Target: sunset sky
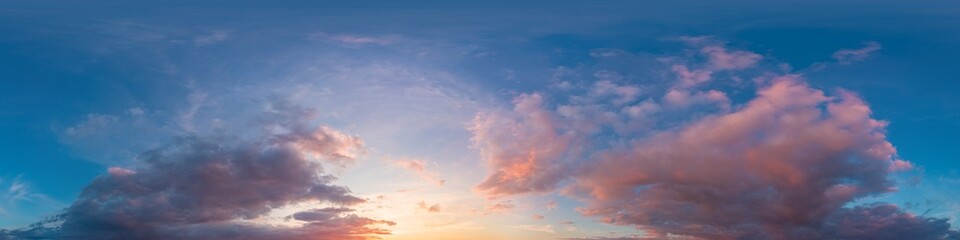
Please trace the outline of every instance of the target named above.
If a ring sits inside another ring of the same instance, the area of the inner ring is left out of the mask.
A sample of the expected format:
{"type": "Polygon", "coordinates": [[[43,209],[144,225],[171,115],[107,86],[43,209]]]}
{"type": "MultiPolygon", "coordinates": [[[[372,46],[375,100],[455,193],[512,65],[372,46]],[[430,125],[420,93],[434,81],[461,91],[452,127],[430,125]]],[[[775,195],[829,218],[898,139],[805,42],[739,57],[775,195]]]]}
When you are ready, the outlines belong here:
{"type": "Polygon", "coordinates": [[[960,1],[933,1],[289,1],[283,4],[264,1],[62,1],[0,0],[0,239],[452,239],[475,240],[580,239],[960,239],[960,1]]]}

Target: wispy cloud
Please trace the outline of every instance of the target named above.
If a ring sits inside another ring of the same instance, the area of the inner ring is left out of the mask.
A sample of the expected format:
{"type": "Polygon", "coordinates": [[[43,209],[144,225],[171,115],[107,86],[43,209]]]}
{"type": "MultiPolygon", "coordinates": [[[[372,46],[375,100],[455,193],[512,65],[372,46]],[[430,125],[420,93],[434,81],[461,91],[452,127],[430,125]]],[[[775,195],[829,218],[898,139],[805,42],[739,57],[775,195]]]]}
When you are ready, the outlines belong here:
{"type": "Polygon", "coordinates": [[[504,201],[499,201],[492,204],[488,204],[483,212],[483,213],[487,214],[492,213],[503,213],[508,212],[512,210],[516,207],[516,204],[511,200],[502,200],[504,201]]]}
{"type": "MultiPolygon", "coordinates": [[[[23,175],[19,175],[11,179],[6,179],[0,178],[0,216],[9,219],[16,219],[33,218],[37,216],[24,215],[21,208],[26,205],[30,205],[35,209],[43,209],[49,211],[54,211],[66,205],[43,193],[37,192],[28,181],[24,180],[23,175]]],[[[4,236],[0,233],[0,237],[4,236]]]]}
{"type": "Polygon", "coordinates": [[[378,45],[388,45],[393,44],[399,41],[400,37],[396,35],[380,36],[359,35],[351,34],[316,33],[310,35],[311,39],[324,41],[351,46],[378,45]]]}
{"type": "Polygon", "coordinates": [[[872,56],[877,52],[883,48],[879,43],[870,41],[865,43],[863,48],[855,49],[842,49],[835,52],[832,56],[838,63],[844,65],[853,63],[865,60],[872,56]]]}
{"type": "Polygon", "coordinates": [[[431,204],[433,205],[428,204],[424,201],[422,201],[418,203],[417,206],[418,209],[433,213],[439,212],[441,211],[440,206],[439,204],[431,204]]]}
{"type": "Polygon", "coordinates": [[[416,174],[420,178],[425,180],[436,184],[440,186],[444,185],[446,181],[440,177],[439,172],[435,171],[431,171],[427,169],[427,162],[423,160],[417,159],[399,159],[395,160],[389,160],[395,165],[405,169],[411,171],[416,174]]]}
{"type": "Polygon", "coordinates": [[[547,233],[555,233],[555,231],[552,225],[519,225],[513,227],[515,228],[530,231],[544,232],[547,233]]]}
{"type": "Polygon", "coordinates": [[[225,30],[216,30],[206,34],[198,35],[193,37],[194,44],[200,46],[209,45],[221,42],[228,40],[231,36],[231,31],[225,30]]]}

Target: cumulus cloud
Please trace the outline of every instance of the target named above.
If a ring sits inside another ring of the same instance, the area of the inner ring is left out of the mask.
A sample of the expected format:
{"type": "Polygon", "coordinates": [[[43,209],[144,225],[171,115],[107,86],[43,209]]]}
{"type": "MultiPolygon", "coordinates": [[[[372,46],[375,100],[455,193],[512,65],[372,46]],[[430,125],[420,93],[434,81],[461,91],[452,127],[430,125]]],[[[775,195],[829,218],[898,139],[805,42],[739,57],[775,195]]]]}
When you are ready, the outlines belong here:
{"type": "Polygon", "coordinates": [[[826,217],[854,199],[892,191],[893,187],[887,176],[896,159],[896,151],[884,135],[885,122],[871,119],[869,107],[857,96],[842,90],[838,96],[829,96],[804,84],[795,76],[784,76],[757,92],[757,97],[736,112],[708,117],[678,130],[661,132],[647,139],[636,140],[626,148],[608,150],[598,153],[592,165],[583,168],[570,192],[588,201],[589,205],[579,210],[586,215],[599,216],[611,223],[645,226],[657,231],[712,238],[739,238],[752,234],[761,238],[782,238],[814,233],[826,217]]]}
{"type": "Polygon", "coordinates": [[[492,195],[498,195],[551,190],[555,187],[555,183],[564,177],[565,169],[563,164],[555,164],[562,161],[561,157],[572,147],[573,135],[558,132],[559,125],[556,114],[543,108],[544,100],[541,94],[521,95],[514,100],[516,105],[512,112],[500,113],[489,113],[477,117],[470,128],[475,132],[474,140],[491,167],[495,172],[489,175],[477,188],[492,195]]]}
{"type": "Polygon", "coordinates": [[[672,66],[671,70],[677,74],[680,80],[680,85],[684,87],[692,87],[711,80],[711,75],[713,72],[709,70],[691,70],[686,66],[677,64],[672,66]]]}
{"type": "Polygon", "coordinates": [[[700,53],[707,57],[706,65],[699,69],[695,69],[683,64],[673,64],[670,69],[676,76],[677,80],[665,93],[663,97],[663,102],[667,105],[674,107],[685,108],[697,105],[713,105],[723,110],[727,110],[730,104],[730,100],[725,92],[712,89],[706,90],[700,88],[713,80],[713,74],[722,71],[732,72],[738,70],[742,70],[756,66],[758,61],[763,57],[750,51],[738,50],[729,50],[718,44],[713,44],[701,48],[700,53]]]}
{"type": "Polygon", "coordinates": [[[163,147],[145,152],[140,157],[144,165],[132,169],[113,167],[107,170],[107,174],[96,178],[83,190],[77,200],[56,218],[62,222],[58,229],[46,230],[41,226],[5,234],[24,238],[41,237],[79,239],[364,239],[388,233],[377,225],[391,225],[391,222],[362,217],[352,213],[349,207],[363,203],[364,199],[354,196],[348,188],[333,184],[337,177],[323,173],[323,163],[341,164],[353,158],[352,154],[362,147],[362,142],[356,137],[325,127],[311,127],[302,119],[286,119],[279,116],[300,116],[309,111],[282,105],[282,110],[264,113],[273,122],[262,137],[250,141],[230,136],[187,136],[178,138],[163,147]],[[334,205],[340,207],[309,210],[293,214],[289,219],[297,221],[299,226],[277,226],[252,221],[265,216],[275,209],[301,203],[313,203],[334,205]]]}
{"type": "MultiPolygon", "coordinates": [[[[597,217],[607,223],[636,226],[652,236],[683,236],[696,239],[832,239],[912,238],[945,239],[956,234],[944,220],[911,215],[892,205],[847,206],[856,200],[896,191],[890,176],[892,172],[910,169],[911,163],[898,158],[896,149],[886,138],[886,122],[871,118],[871,108],[856,94],[840,89],[831,94],[808,86],[801,75],[786,75],[758,80],[754,97],[741,104],[733,105],[724,91],[699,89],[708,78],[694,79],[686,67],[674,67],[673,71],[679,75],[677,82],[665,90],[662,102],[646,101],[655,110],[639,115],[651,125],[635,131],[617,131],[625,116],[611,109],[640,104],[641,94],[624,103],[591,95],[573,96],[568,102],[552,103],[541,93],[520,95],[514,102],[514,110],[481,114],[473,124],[474,139],[492,171],[477,188],[489,196],[550,192],[560,188],[560,193],[585,203],[577,210],[583,215],[597,217]],[[709,109],[683,107],[691,104],[716,102],[722,107],[709,109]],[[931,235],[914,234],[910,231],[923,231],[931,235]],[[892,229],[883,233],[872,229],[892,229]]],[[[762,58],[754,53],[705,47],[709,69],[732,71],[753,67],[762,58]]]]}
{"type": "Polygon", "coordinates": [[[709,57],[709,64],[711,68],[719,70],[736,70],[748,68],[755,66],[756,64],[762,57],[758,54],[748,51],[730,51],[720,46],[708,46],[702,48],[701,52],[709,57]]]}
{"type": "Polygon", "coordinates": [[[868,58],[878,51],[882,49],[882,47],[879,43],[875,42],[867,42],[863,48],[855,49],[842,49],[836,52],[831,56],[840,64],[850,64],[856,62],[862,61],[868,58]]]}
{"type": "Polygon", "coordinates": [[[670,89],[664,96],[664,103],[674,106],[683,107],[694,105],[714,103],[722,108],[727,108],[730,102],[729,98],[727,97],[726,93],[717,90],[699,91],[692,92],[688,90],[676,89],[670,89]]]}
{"type": "Polygon", "coordinates": [[[469,128],[474,134],[472,139],[475,147],[479,149],[492,172],[476,189],[489,196],[505,195],[530,192],[544,192],[554,190],[557,183],[569,174],[570,166],[582,152],[585,137],[603,131],[611,130],[621,133],[635,132],[648,128],[653,124],[648,116],[660,111],[660,106],[649,99],[641,99],[642,88],[635,85],[603,80],[591,85],[582,94],[569,96],[565,103],[557,106],[551,106],[546,95],[539,93],[524,94],[515,98],[513,111],[490,111],[481,113],[474,119],[469,128]]]}

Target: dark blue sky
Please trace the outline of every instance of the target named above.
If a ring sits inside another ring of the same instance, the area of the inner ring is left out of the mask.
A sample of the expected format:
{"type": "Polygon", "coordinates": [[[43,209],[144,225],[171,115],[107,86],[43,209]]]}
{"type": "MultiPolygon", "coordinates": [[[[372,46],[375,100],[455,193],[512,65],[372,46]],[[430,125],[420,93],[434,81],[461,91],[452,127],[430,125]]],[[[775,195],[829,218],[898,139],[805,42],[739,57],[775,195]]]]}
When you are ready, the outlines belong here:
{"type": "MultiPolygon", "coordinates": [[[[747,82],[772,74],[800,73],[811,87],[833,94],[838,87],[857,93],[869,105],[874,119],[889,121],[885,134],[901,159],[913,162],[914,169],[891,175],[901,192],[863,197],[859,201],[884,201],[921,206],[907,211],[948,219],[956,225],[960,206],[953,196],[960,194],[960,89],[960,44],[960,3],[953,1],[776,1],[672,1],[662,2],[602,1],[589,4],[570,1],[540,1],[517,3],[507,1],[461,2],[408,1],[389,3],[370,1],[342,3],[304,1],[282,4],[248,1],[194,3],[190,1],[131,4],[125,1],[0,1],[0,206],[0,228],[22,227],[71,205],[89,182],[112,167],[138,168],[140,153],[158,147],[177,136],[215,134],[224,130],[243,137],[266,100],[281,98],[325,112],[316,122],[360,135],[371,149],[367,162],[345,171],[359,177],[341,176],[356,193],[384,191],[370,179],[380,159],[425,158],[444,176],[463,168],[483,168],[481,153],[471,146],[471,130],[465,127],[475,114],[492,109],[508,109],[523,93],[542,92],[551,104],[561,105],[572,93],[555,87],[567,78],[576,89],[606,79],[597,73],[616,72],[619,83],[669,88],[673,77],[668,61],[699,62],[696,47],[678,38],[705,36],[728,49],[752,52],[764,56],[752,69],[715,77],[747,82]],[[831,57],[838,51],[861,49],[873,42],[882,47],[848,64],[831,57]],[[603,59],[595,54],[609,49],[630,55],[603,59]],[[395,98],[377,91],[403,88],[406,94],[395,98]],[[444,98],[419,97],[423,92],[444,98]]],[[[607,232],[608,226],[573,210],[582,203],[556,191],[514,202],[556,200],[566,212],[547,216],[546,220],[588,222],[578,227],[607,232]]],[[[463,193],[480,183],[484,174],[480,171],[460,180],[448,180],[447,189],[465,185],[463,193]]],[[[739,90],[724,84],[735,107],[756,97],[753,90],[739,90]]],[[[554,237],[588,237],[596,234],[585,232],[554,237]]],[[[656,100],[664,92],[644,92],[656,100]]],[[[615,228],[618,233],[629,234],[630,228],[615,228]]],[[[698,117],[670,117],[692,121],[698,117]]],[[[533,226],[517,220],[515,226],[533,226]]],[[[600,133],[593,141],[612,133],[600,133]]]]}

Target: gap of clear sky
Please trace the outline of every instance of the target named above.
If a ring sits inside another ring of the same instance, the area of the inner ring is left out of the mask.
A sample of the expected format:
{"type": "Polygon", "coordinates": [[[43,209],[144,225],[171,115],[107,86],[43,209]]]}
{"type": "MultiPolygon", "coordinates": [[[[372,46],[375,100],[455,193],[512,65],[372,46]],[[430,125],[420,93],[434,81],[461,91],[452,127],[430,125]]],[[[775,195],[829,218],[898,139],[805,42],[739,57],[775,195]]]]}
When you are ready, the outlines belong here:
{"type": "Polygon", "coordinates": [[[0,239],[765,239],[960,239],[960,153],[960,78],[960,3],[953,1],[595,1],[468,2],[464,1],[295,1],[280,3],[249,1],[165,2],[0,0],[0,239]]]}

